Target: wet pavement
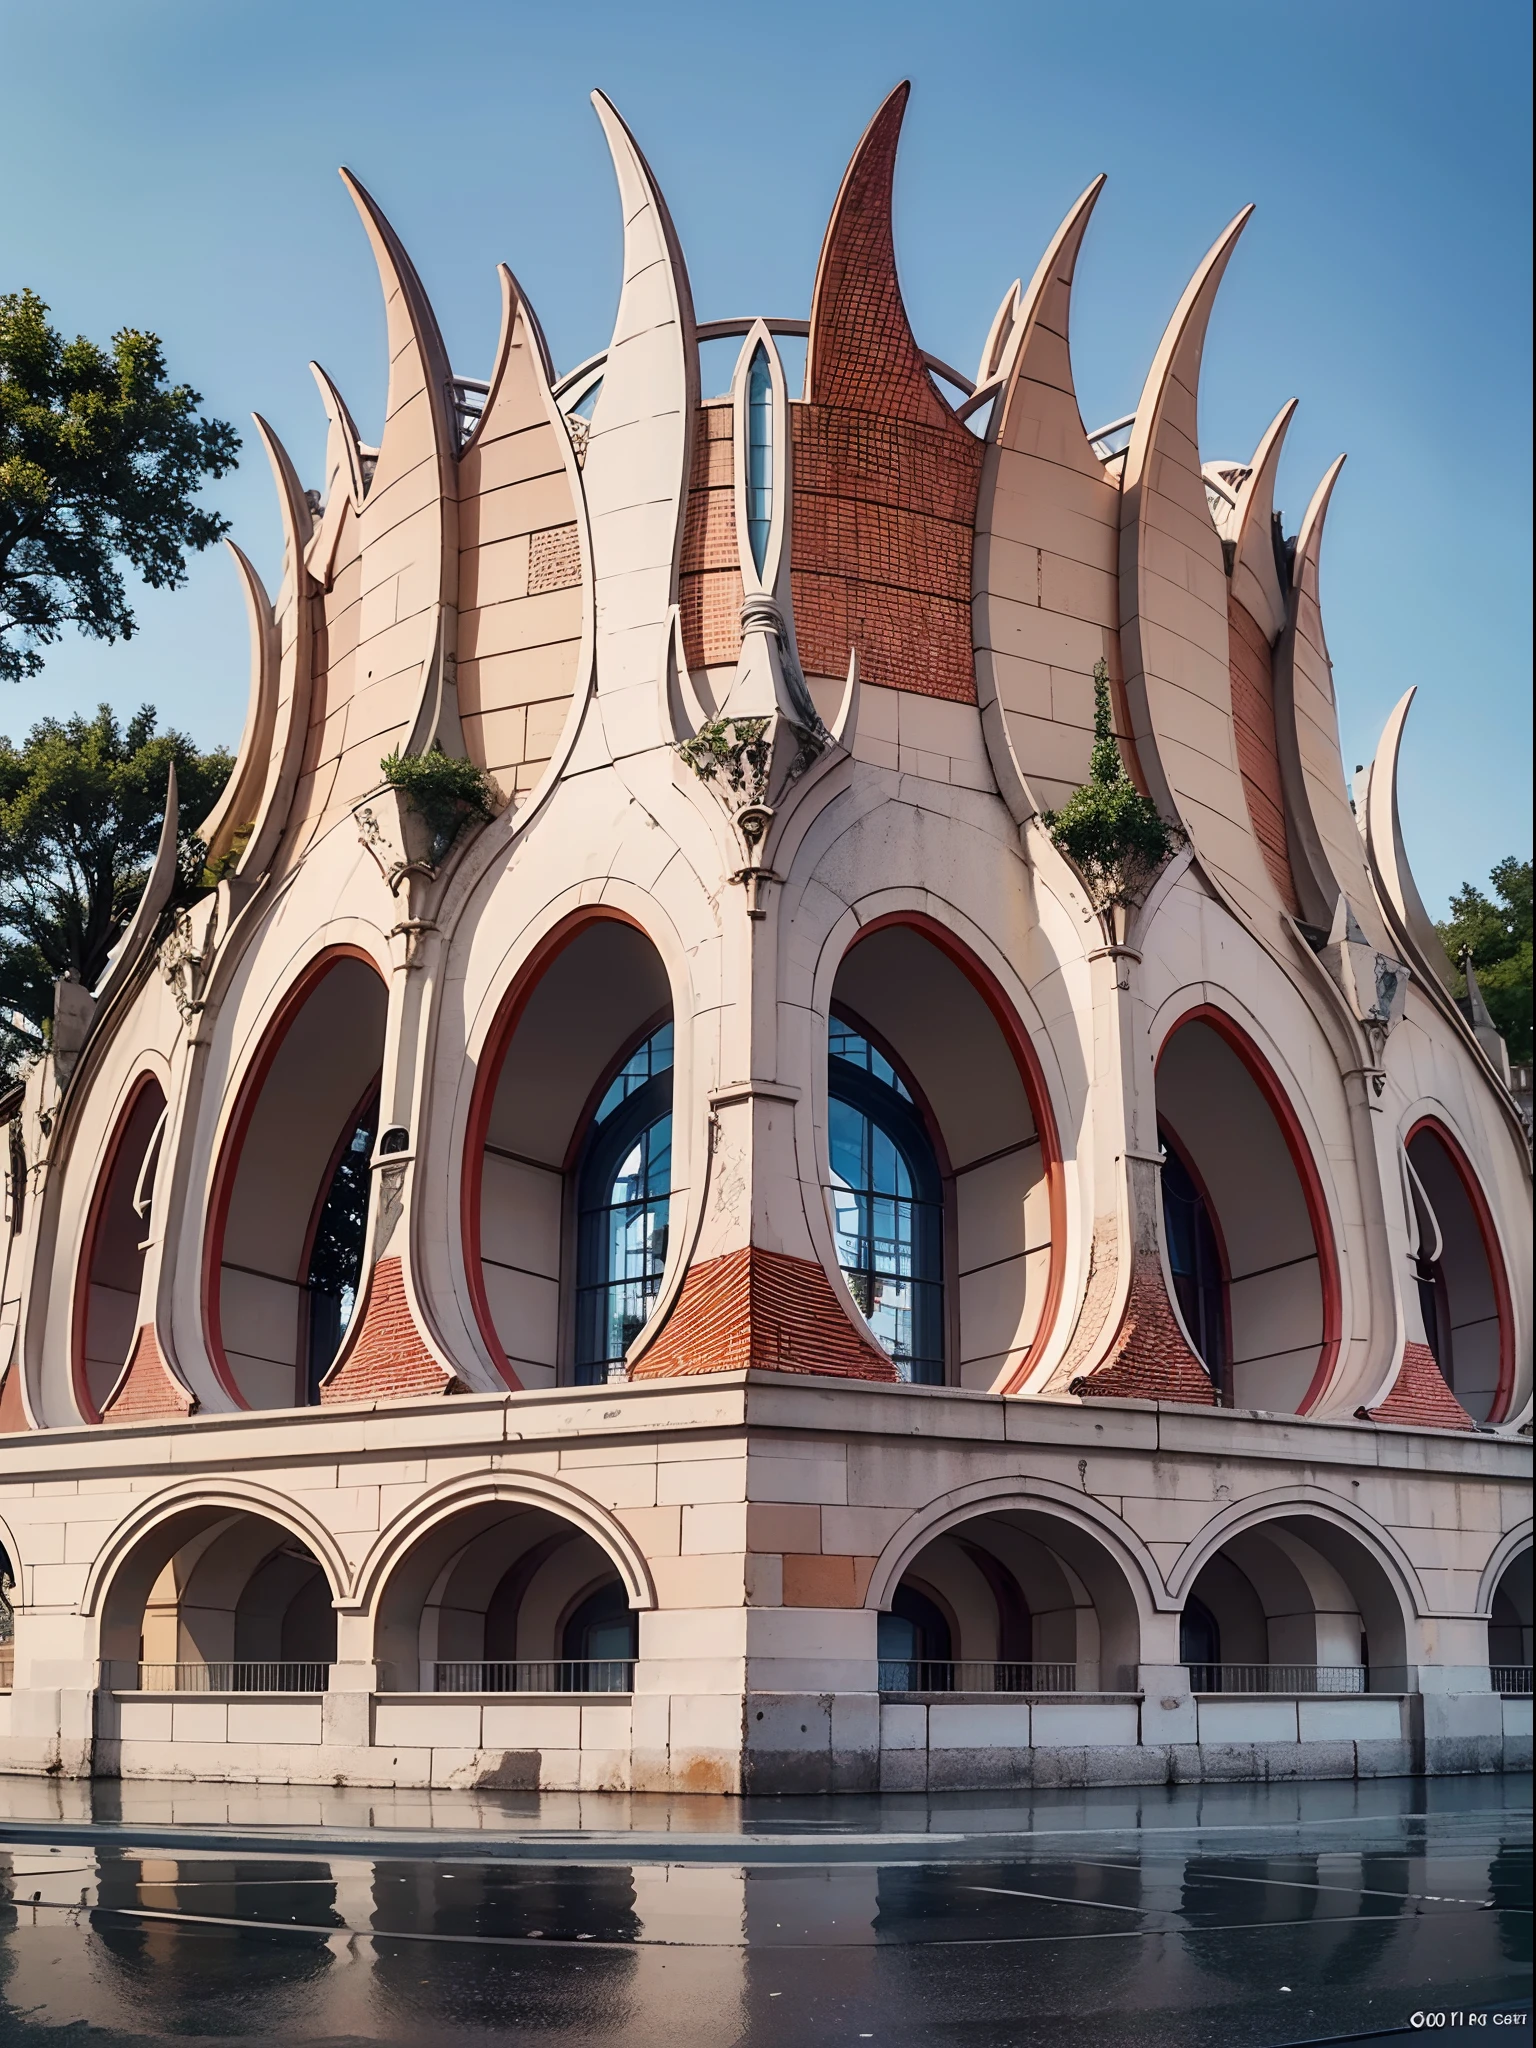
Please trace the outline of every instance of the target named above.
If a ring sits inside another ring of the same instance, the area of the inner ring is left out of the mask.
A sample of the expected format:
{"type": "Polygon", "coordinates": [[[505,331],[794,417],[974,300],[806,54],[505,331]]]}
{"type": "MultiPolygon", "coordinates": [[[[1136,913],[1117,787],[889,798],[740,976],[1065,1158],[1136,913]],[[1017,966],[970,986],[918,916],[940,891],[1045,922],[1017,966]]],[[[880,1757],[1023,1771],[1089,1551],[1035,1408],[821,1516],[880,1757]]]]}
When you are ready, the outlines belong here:
{"type": "Polygon", "coordinates": [[[737,1802],[594,1795],[405,1794],[199,1785],[56,1785],[0,1778],[0,2043],[46,2048],[204,2042],[616,2048],[808,2048],[866,2041],[892,2048],[1258,2048],[1339,2039],[1530,2042],[1531,1779],[1520,1778],[737,1802]]]}

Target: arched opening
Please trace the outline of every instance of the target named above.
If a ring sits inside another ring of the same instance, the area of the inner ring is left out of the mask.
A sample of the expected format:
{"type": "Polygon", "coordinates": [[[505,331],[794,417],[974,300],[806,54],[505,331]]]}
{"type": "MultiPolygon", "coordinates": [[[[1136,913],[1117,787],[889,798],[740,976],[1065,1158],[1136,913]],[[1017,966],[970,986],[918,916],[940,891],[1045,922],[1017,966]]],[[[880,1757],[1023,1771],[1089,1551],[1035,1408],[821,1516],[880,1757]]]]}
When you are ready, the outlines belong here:
{"type": "Polygon", "coordinates": [[[1165,1039],[1157,1062],[1156,1093],[1161,1145],[1164,1240],[1174,1301],[1191,1344],[1230,1405],[1278,1412],[1304,1412],[1326,1383],[1340,1341],[1341,1315],[1337,1262],[1320,1181],[1295,1115],[1257,1050],[1220,1013],[1204,1009],[1182,1020],[1165,1039]]]}
{"type": "Polygon", "coordinates": [[[263,1514],[211,1503],[182,1509],[142,1537],[119,1565],[103,1603],[102,1652],[109,1682],[115,1690],[250,1692],[315,1692],[325,1690],[336,1655],[336,1619],[331,1582],[312,1548],[293,1531],[263,1514]]]}
{"type": "Polygon", "coordinates": [[[673,1189],[672,1112],[673,1037],[669,983],[658,952],[639,928],[614,916],[575,921],[555,934],[520,978],[491,1034],[472,1106],[465,1165],[465,1243],[471,1287],[483,1336],[512,1385],[604,1382],[653,1312],[666,1260],[673,1189]]]}
{"type": "Polygon", "coordinates": [[[1384,1566],[1358,1538],[1321,1517],[1299,1514],[1268,1519],[1232,1535],[1203,1563],[1190,1588],[1181,1622],[1181,1659],[1189,1667],[1192,1691],[1203,1693],[1354,1693],[1405,1689],[1408,1634],[1400,1597],[1384,1566]]]}
{"type": "Polygon", "coordinates": [[[595,1538],[551,1509],[494,1499],[465,1507],[424,1533],[392,1569],[378,1601],[375,1651],[386,1690],[429,1693],[630,1692],[637,1649],[637,1619],[617,1565],[595,1538]]]}
{"type": "Polygon", "coordinates": [[[833,987],[828,1066],[829,1211],[838,1260],[854,1300],[905,1380],[992,1389],[1016,1385],[1049,1330],[1062,1239],[1059,1155],[1037,1068],[1023,1031],[994,980],[946,931],[924,918],[869,925],[841,961],[833,987]]]}
{"type": "Polygon", "coordinates": [[[166,1112],[166,1098],[157,1078],[144,1074],[135,1085],[114,1131],[88,1213],[77,1278],[73,1326],[74,1381],[77,1403],[88,1421],[99,1421],[103,1407],[131,1354],[140,1317],[140,1289],[148,1236],[154,1176],[166,1112]]]}
{"type": "Polygon", "coordinates": [[[877,1621],[880,1687],[883,1692],[1110,1692],[1134,1689],[1141,1631],[1135,1597],[1121,1566],[1098,1538],[1061,1517],[1025,1508],[980,1513],[939,1534],[906,1563],[877,1621]]]}
{"type": "Polygon", "coordinates": [[[1492,1599],[1488,1631],[1490,1674],[1494,1690],[1511,1695],[1530,1696],[1532,1689],[1532,1619],[1533,1590],[1532,1549],[1528,1546],[1509,1561],[1499,1579],[1492,1599]]]}
{"type": "Polygon", "coordinates": [[[15,1571],[13,1563],[4,1546],[0,1544],[0,1691],[9,1691],[13,1685],[15,1652],[14,1635],[15,1571]]]}
{"type": "Polygon", "coordinates": [[[356,1297],[363,1259],[387,1005],[386,988],[373,962],[353,952],[334,952],[323,957],[297,985],[273,1023],[241,1090],[215,1180],[208,1243],[207,1317],[210,1353],[226,1387],[245,1407],[283,1407],[317,1400],[319,1384],[340,1348],[356,1297]]]}
{"type": "Polygon", "coordinates": [[[1417,1255],[1420,1300],[1426,1338],[1446,1381],[1463,1408],[1478,1423],[1502,1418],[1513,1384],[1514,1342],[1508,1283],[1486,1201],[1462,1149],[1443,1125],[1427,1118],[1414,1126],[1406,1141],[1419,1228],[1417,1255]]]}

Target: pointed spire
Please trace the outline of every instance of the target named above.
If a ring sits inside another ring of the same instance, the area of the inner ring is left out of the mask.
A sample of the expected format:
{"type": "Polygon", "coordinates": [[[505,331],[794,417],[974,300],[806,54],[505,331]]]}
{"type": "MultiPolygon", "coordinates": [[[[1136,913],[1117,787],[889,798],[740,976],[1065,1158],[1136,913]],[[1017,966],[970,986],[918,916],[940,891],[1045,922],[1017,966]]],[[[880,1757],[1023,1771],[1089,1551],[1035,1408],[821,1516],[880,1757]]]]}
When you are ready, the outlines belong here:
{"type": "Polygon", "coordinates": [[[1082,445],[1083,466],[1100,467],[1090,450],[1077,406],[1069,346],[1070,299],[1076,264],[1086,229],[1106,180],[1101,173],[1077,199],[1046,249],[1021,300],[1019,310],[999,359],[998,373],[1007,379],[1004,392],[993,411],[988,437],[1008,449],[1025,445],[1024,420],[1034,420],[1041,410],[1038,396],[1029,394],[1027,387],[1035,384],[1070,401],[1082,445]]]}
{"type": "Polygon", "coordinates": [[[338,487],[345,486],[355,509],[361,509],[366,490],[361,437],[343,397],[323,367],[312,360],[309,366],[320,393],[328,419],[324,495],[328,508],[338,487]]]}
{"type": "Polygon", "coordinates": [[[219,798],[198,829],[211,868],[229,852],[236,831],[253,823],[266,773],[277,702],[277,649],[273,609],[257,571],[242,550],[232,540],[225,541],[240,577],[246,605],[250,647],[250,677],[246,720],[233,767],[219,798]]]}
{"type": "Polygon", "coordinates": [[[811,309],[805,388],[808,403],[872,411],[942,428],[954,418],[930,378],[905,310],[895,263],[892,211],[894,171],[900,132],[911,88],[905,80],[884,100],[853,154],[832,212],[820,256],[811,309]]]}
{"type": "Polygon", "coordinates": [[[1274,497],[1278,466],[1287,432],[1298,405],[1294,398],[1284,405],[1264,434],[1253,457],[1249,476],[1240,487],[1233,540],[1232,596],[1246,608],[1272,645],[1285,626],[1286,596],[1281,586],[1273,533],[1274,497]]]}
{"type": "Polygon", "coordinates": [[[155,858],[134,912],[108,962],[94,993],[96,1015],[130,978],[145,948],[153,939],[161,914],[170,900],[177,873],[179,828],[179,797],[174,759],[169,766],[163,819],[155,858]]]}
{"type": "Polygon", "coordinates": [[[379,494],[396,475],[415,466],[421,459],[420,443],[405,428],[412,407],[424,405],[430,421],[432,439],[441,460],[453,460],[457,437],[450,399],[451,370],[436,318],[420,279],[397,235],[372,197],[345,166],[339,173],[359,212],[373,250],[385,302],[389,366],[385,424],[371,490],[379,494]]]}
{"type": "Polygon", "coordinates": [[[1404,728],[1418,686],[1413,686],[1403,695],[1387,720],[1365,790],[1365,840],[1370,871],[1381,904],[1411,962],[1449,990],[1454,990],[1454,970],[1420,896],[1409,863],[1401,825],[1398,797],[1399,762],[1404,728]]]}

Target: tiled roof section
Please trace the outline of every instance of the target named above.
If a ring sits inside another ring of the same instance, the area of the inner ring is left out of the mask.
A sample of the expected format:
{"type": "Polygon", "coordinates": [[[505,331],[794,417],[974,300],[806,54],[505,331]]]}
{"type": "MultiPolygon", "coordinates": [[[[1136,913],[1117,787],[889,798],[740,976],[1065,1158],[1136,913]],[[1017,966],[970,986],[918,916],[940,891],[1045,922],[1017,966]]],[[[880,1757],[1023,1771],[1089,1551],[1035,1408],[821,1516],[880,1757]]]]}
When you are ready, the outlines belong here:
{"type": "Polygon", "coordinates": [[[1283,904],[1290,916],[1300,918],[1300,908],[1291,867],[1277,744],[1272,650],[1262,628],[1241,603],[1229,595],[1228,606],[1231,692],[1238,760],[1249,816],[1268,871],[1283,904]]]}
{"type": "Polygon", "coordinates": [[[695,1375],[752,1368],[883,1381],[897,1378],[890,1359],[860,1336],[845,1313],[819,1264],[754,1247],[743,1248],[692,1268],[660,1336],[633,1369],[634,1379],[695,1375]]]}
{"type": "Polygon", "coordinates": [[[1209,1374],[1189,1346],[1167,1297],[1160,1260],[1144,1251],[1136,1256],[1125,1313],[1109,1354],[1094,1372],[1071,1381],[1070,1392],[1084,1398],[1137,1398],[1198,1405],[1216,1405],[1216,1393],[1209,1374]]]}
{"type": "Polygon", "coordinates": [[[162,1353],[153,1326],[146,1324],[138,1330],[130,1359],[103,1407],[103,1420],[122,1422],[169,1417],[185,1418],[196,1410],[199,1401],[174,1373],[162,1353]]]}
{"type": "Polygon", "coordinates": [[[835,206],[821,254],[811,316],[805,402],[791,406],[792,592],[801,663],[811,674],[842,675],[855,648],[866,681],[966,702],[976,701],[971,641],[971,560],[983,445],[959,422],[934,387],[906,315],[895,266],[891,206],[896,149],[908,92],[904,84],[885,102],[856,150],[835,206]]]}
{"type": "Polygon", "coordinates": [[[463,1386],[429,1351],[416,1325],[407,1297],[400,1257],[386,1257],[375,1266],[361,1327],[340,1368],[321,1383],[321,1405],[371,1399],[413,1397],[460,1392],[463,1386]]]}
{"type": "Polygon", "coordinates": [[[691,668],[736,664],[741,645],[740,612],[743,597],[735,514],[733,434],[733,405],[723,401],[698,408],[680,564],[679,596],[685,655],[691,668]]]}
{"type": "Polygon", "coordinates": [[[1395,1381],[1385,1401],[1373,1409],[1359,1411],[1363,1417],[1385,1424],[1469,1430],[1475,1425],[1446,1382],[1430,1348],[1421,1342],[1409,1341],[1404,1344],[1403,1359],[1395,1381]]]}

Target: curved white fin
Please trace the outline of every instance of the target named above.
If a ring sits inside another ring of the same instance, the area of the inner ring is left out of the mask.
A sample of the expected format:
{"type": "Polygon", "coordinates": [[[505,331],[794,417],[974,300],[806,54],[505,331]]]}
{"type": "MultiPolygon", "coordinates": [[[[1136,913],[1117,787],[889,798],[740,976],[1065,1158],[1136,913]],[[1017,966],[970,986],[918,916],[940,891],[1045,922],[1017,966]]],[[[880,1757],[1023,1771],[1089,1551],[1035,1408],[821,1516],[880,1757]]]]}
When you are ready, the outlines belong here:
{"type": "Polygon", "coordinates": [[[1022,281],[1016,278],[1007,289],[994,315],[981,351],[975,383],[978,391],[998,377],[1022,306],[1022,281]]]}
{"type": "Polygon", "coordinates": [[[285,564],[274,626],[278,639],[277,680],[271,737],[253,829],[235,869],[236,893],[246,893],[269,867],[289,817],[307,730],[312,683],[311,579],[304,560],[313,525],[309,502],[286,450],[271,426],[259,415],[252,415],[276,483],[285,540],[285,564]]]}
{"type": "Polygon", "coordinates": [[[373,250],[385,303],[389,367],[385,417],[376,468],[367,488],[372,499],[431,455],[450,467],[457,454],[457,430],[450,397],[451,370],[436,318],[421,281],[399,238],[371,195],[345,166],[338,172],[358,211],[373,250]]]}
{"type": "Polygon", "coordinates": [[[1204,344],[1215,297],[1237,241],[1253,210],[1250,205],[1230,222],[1197,269],[1168,324],[1141,393],[1122,478],[1118,602],[1127,699],[1140,769],[1161,809],[1185,828],[1203,869],[1247,917],[1275,930],[1286,914],[1253,826],[1239,765],[1232,702],[1228,587],[1222,546],[1211,513],[1198,444],[1198,392],[1204,344]]]}
{"type": "Polygon", "coordinates": [[[1253,457],[1250,473],[1239,488],[1232,556],[1231,587],[1233,598],[1245,607],[1273,646],[1286,622],[1286,597],[1276,559],[1273,526],[1276,477],[1285,437],[1298,404],[1294,398],[1283,407],[1264,434],[1253,457]]]}
{"type": "Polygon", "coordinates": [[[1411,963],[1453,993],[1456,974],[1419,894],[1408,859],[1401,826],[1398,796],[1398,773],[1403,731],[1417,689],[1414,685],[1401,698],[1387,720],[1365,790],[1365,842],[1372,878],[1376,882],[1381,905],[1411,963]]]}
{"type": "Polygon", "coordinates": [[[153,937],[162,912],[168,903],[176,881],[178,848],[179,806],[175,761],[169,767],[164,815],[155,858],[132,917],[111,956],[93,993],[96,1017],[130,978],[153,937]]]}
{"type": "MultiPolygon", "coordinates": [[[[597,616],[596,687],[605,698],[627,691],[646,721],[654,717],[657,652],[667,645],[669,615],[678,595],[678,566],[699,389],[696,324],[686,268],[671,217],[652,173],[627,126],[605,95],[595,91],[591,98],[612,155],[624,226],[623,279],[613,333],[589,433],[583,476],[593,544],[597,616]]],[[[621,753],[658,739],[614,704],[603,719],[611,741],[621,753]]]]}
{"type": "Polygon", "coordinates": [[[979,710],[993,774],[1016,822],[1022,824],[1043,803],[1059,803],[1087,774],[1092,741],[1094,663],[1100,655],[1113,663],[1118,618],[1113,581],[1119,518],[1118,490],[1089,446],[1074,388],[1068,339],[1071,289],[1083,236],[1105,181],[1101,175],[1077,198],[1038,264],[998,354],[999,393],[989,418],[977,509],[972,586],[972,637],[979,710]],[[1065,666],[1062,615],[1070,615],[1070,643],[1085,650],[1065,666]],[[1048,578],[1053,609],[1043,609],[1039,599],[1048,578]],[[1041,791],[1030,780],[1037,764],[1044,771],[1041,791]]]}
{"type": "Polygon", "coordinates": [[[214,806],[197,830],[207,849],[207,863],[213,867],[226,856],[238,831],[253,826],[265,779],[277,704],[277,638],[273,609],[256,569],[234,541],[225,540],[241,579],[245,599],[250,645],[250,677],[246,719],[231,775],[214,806]]]}

